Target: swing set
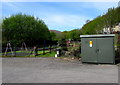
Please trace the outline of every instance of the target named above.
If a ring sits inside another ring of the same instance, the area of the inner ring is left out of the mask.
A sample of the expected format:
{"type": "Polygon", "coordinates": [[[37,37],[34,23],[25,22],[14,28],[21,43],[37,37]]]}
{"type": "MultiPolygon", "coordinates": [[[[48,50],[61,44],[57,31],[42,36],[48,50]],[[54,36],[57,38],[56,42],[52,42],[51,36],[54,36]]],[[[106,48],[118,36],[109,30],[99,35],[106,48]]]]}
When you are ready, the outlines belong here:
{"type": "MultiPolygon", "coordinates": [[[[4,55],[5,56],[7,56],[7,54],[9,48],[12,54],[12,56],[15,56],[16,54],[16,52],[13,52],[13,50],[10,42],[8,42],[6,48],[4,55]]],[[[27,47],[24,41],[22,44],[21,50],[24,50],[24,48],[26,52],[27,51],[27,47]]],[[[15,51],[15,47],[14,46],[14,51],[15,51]]]]}

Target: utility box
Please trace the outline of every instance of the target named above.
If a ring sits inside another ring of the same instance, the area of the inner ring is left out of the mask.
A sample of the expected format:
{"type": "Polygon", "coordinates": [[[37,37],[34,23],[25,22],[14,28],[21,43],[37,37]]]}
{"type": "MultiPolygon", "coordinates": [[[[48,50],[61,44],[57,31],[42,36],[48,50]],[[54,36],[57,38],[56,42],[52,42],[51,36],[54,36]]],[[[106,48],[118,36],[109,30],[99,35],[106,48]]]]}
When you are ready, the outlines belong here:
{"type": "Polygon", "coordinates": [[[105,63],[114,64],[115,62],[115,57],[114,42],[114,36],[116,35],[112,34],[107,34],[105,35],[83,35],[79,36],[81,37],[81,58],[82,62],[95,63],[105,63]]]}

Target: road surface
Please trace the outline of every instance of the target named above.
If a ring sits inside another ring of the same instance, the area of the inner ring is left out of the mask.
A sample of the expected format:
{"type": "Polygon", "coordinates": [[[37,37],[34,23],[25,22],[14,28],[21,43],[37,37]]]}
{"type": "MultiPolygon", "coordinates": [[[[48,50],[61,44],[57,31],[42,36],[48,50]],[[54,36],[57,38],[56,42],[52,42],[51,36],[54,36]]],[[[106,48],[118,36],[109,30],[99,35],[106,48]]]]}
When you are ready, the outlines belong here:
{"type": "Polygon", "coordinates": [[[2,82],[5,83],[118,83],[118,66],[116,65],[102,64],[98,65],[94,64],[82,64],[81,61],[68,61],[57,58],[3,58],[2,61],[2,67],[3,65],[2,72],[2,82]]]}

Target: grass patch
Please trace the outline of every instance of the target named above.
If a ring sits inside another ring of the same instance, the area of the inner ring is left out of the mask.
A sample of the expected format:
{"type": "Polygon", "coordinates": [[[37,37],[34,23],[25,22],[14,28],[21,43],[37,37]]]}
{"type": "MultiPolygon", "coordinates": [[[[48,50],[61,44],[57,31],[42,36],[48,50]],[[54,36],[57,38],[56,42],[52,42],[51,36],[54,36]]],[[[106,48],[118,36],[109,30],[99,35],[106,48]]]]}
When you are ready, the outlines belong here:
{"type": "MultiPolygon", "coordinates": [[[[47,53],[43,55],[43,52],[42,51],[38,51],[38,56],[31,55],[28,57],[54,57],[56,53],[56,52],[47,53]]],[[[47,52],[49,52],[48,50],[47,52]]]]}
{"type": "Polygon", "coordinates": [[[50,52],[52,53],[47,53],[43,55],[39,55],[36,57],[54,57],[56,53],[57,52],[50,52]]]}
{"type": "MultiPolygon", "coordinates": [[[[38,54],[43,54],[43,51],[38,51],[38,54]]],[[[46,50],[45,53],[50,52],[49,50],[46,50]]],[[[32,53],[34,53],[33,51],[32,53]]]]}
{"type": "MultiPolygon", "coordinates": [[[[16,53],[31,53],[31,51],[16,51],[16,53]]],[[[42,54],[44,52],[42,51],[38,51],[38,54],[42,54]]],[[[49,52],[49,50],[44,51],[47,52],[49,52]]],[[[6,52],[8,53],[12,53],[13,52],[6,52]]],[[[6,54],[4,53],[0,53],[1,54],[6,54]]],[[[14,54],[15,51],[13,51],[14,54]]],[[[33,51],[32,53],[34,53],[33,51]]]]}
{"type": "MultiPolygon", "coordinates": [[[[10,52],[12,51],[6,53],[13,53],[11,52],[15,53],[13,52],[19,53],[23,53],[21,52],[28,53],[30,51],[14,51],[10,52]]],[[[1,53],[0,54],[5,54],[5,52],[1,53]]]]}
{"type": "Polygon", "coordinates": [[[4,57],[24,57],[22,58],[27,57],[54,57],[56,53],[57,52],[50,52],[52,53],[47,53],[43,55],[43,54],[36,56],[32,55],[28,56],[30,55],[26,56],[1,56],[4,57]]]}
{"type": "MultiPolygon", "coordinates": [[[[14,56],[10,55],[4,56],[1,55],[4,55],[4,53],[0,53],[0,55],[3,57],[54,57],[56,53],[57,52],[53,52],[49,53],[49,50],[45,50],[45,54],[43,56],[43,51],[38,51],[38,54],[40,55],[36,56],[32,55],[35,53],[33,51],[32,54],[29,53],[31,53],[31,51],[16,51],[16,53],[22,53],[20,54],[24,53],[28,53],[31,55],[29,55],[23,56],[16,56],[18,55],[14,56]]],[[[8,52],[6,53],[10,53],[12,52],[8,52]]],[[[14,54],[14,51],[13,52],[14,54]]]]}

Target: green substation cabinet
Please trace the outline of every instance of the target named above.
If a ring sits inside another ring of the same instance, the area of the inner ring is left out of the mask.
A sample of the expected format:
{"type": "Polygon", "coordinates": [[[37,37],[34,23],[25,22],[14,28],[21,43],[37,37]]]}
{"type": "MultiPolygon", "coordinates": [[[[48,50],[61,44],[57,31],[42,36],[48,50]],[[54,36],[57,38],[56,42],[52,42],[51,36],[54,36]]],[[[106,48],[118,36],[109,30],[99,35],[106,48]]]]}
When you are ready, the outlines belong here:
{"type": "Polygon", "coordinates": [[[83,35],[79,36],[81,37],[81,58],[82,62],[93,63],[105,63],[114,64],[115,62],[115,54],[114,43],[114,39],[115,35],[113,34],[106,34],[104,35],[83,35]]]}

